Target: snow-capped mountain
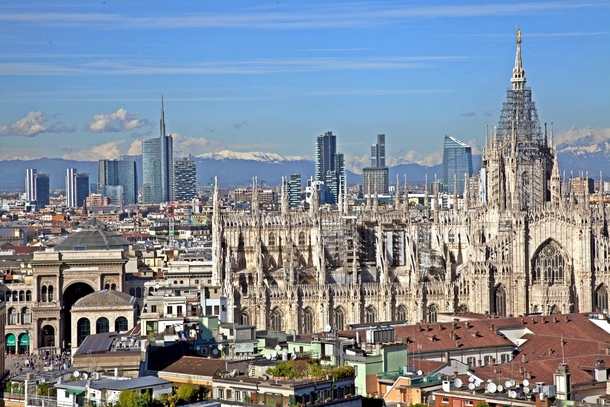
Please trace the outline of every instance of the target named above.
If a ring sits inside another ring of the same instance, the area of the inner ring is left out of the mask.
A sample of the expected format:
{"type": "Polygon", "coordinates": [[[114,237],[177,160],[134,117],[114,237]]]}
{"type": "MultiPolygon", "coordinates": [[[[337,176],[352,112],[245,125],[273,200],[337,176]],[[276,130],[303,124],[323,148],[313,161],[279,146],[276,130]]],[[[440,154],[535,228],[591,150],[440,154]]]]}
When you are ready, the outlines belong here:
{"type": "Polygon", "coordinates": [[[277,163],[287,161],[299,161],[308,160],[307,158],[296,156],[282,156],[275,153],[253,152],[237,152],[229,150],[222,150],[224,151],[207,153],[198,156],[196,157],[202,159],[225,160],[241,160],[277,163]]]}
{"type": "Polygon", "coordinates": [[[560,169],[567,174],[571,172],[577,175],[581,172],[589,172],[590,178],[597,178],[600,170],[606,174],[610,175],[610,138],[606,135],[599,132],[594,129],[587,134],[578,138],[562,142],[557,147],[560,169]]]}

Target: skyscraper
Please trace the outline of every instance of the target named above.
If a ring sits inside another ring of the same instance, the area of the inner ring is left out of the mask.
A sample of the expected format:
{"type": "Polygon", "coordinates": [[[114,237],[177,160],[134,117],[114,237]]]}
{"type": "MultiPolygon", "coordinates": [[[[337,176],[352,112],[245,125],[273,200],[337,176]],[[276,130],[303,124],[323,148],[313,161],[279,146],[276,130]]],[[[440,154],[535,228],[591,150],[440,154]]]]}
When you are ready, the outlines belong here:
{"type": "Polygon", "coordinates": [[[196,183],[196,165],[190,155],[174,162],[174,175],[175,197],[175,201],[189,201],[197,196],[196,183]]]}
{"type": "Polygon", "coordinates": [[[332,132],[327,132],[323,135],[318,136],[316,146],[315,180],[325,183],[325,193],[323,203],[336,204],[339,193],[343,193],[346,179],[344,158],[343,154],[336,152],[336,135],[333,135],[332,132]]]}
{"type": "Polygon", "coordinates": [[[472,176],[473,172],[472,156],[471,147],[459,140],[451,136],[446,135],[444,140],[443,159],[443,191],[449,193],[453,193],[456,185],[457,187],[457,194],[464,194],[465,175],[472,176]],[[457,180],[457,184],[454,185],[454,180],[457,180]]]}
{"type": "Polygon", "coordinates": [[[166,135],[166,127],[164,117],[164,107],[162,98],[160,126],[160,137],[153,139],[143,140],[142,149],[143,191],[143,195],[142,200],[144,204],[155,204],[174,200],[173,147],[173,139],[171,135],[166,135]]]}
{"type": "Polygon", "coordinates": [[[86,198],[89,194],[89,174],[85,173],[78,173],[76,168],[68,168],[66,174],[66,207],[71,208],[82,206],[86,198]]]}
{"type": "Polygon", "coordinates": [[[291,173],[290,178],[288,182],[288,197],[289,205],[290,209],[297,209],[301,202],[301,192],[302,188],[301,181],[301,173],[291,173]]]}
{"type": "Polygon", "coordinates": [[[26,186],[26,202],[36,201],[35,177],[37,173],[37,169],[26,169],[25,188],[26,186]]]}
{"type": "Polygon", "coordinates": [[[388,194],[389,190],[389,171],[385,163],[385,134],[377,134],[377,144],[371,145],[370,167],[363,168],[363,189],[365,194],[388,194]]]}
{"type": "Polygon", "coordinates": [[[379,167],[383,168],[386,166],[385,159],[385,134],[377,134],[377,143],[372,145],[371,146],[371,162],[370,167],[379,167]]]}
{"type": "Polygon", "coordinates": [[[105,196],[109,197],[113,203],[120,202],[129,205],[137,203],[137,172],[135,160],[100,160],[98,164],[98,192],[105,196]]]}
{"type": "Polygon", "coordinates": [[[37,208],[43,208],[49,205],[50,201],[50,183],[49,174],[43,173],[35,173],[35,189],[37,208]]]}

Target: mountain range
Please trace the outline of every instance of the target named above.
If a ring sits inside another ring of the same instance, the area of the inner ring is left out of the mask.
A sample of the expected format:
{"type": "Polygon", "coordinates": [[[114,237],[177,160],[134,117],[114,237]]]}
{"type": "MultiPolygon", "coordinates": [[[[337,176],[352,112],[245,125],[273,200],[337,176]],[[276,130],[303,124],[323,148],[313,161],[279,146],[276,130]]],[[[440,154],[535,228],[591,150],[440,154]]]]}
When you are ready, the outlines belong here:
{"type": "MultiPolygon", "coordinates": [[[[209,185],[217,175],[220,184],[225,187],[245,186],[251,184],[252,178],[257,175],[259,182],[265,181],[269,185],[279,185],[282,176],[288,176],[296,171],[301,174],[302,182],[314,175],[314,161],[300,157],[284,157],[274,153],[252,152],[250,153],[227,151],[208,153],[193,158],[197,165],[197,181],[200,186],[209,185]]],[[[51,189],[60,189],[65,187],[66,168],[75,168],[80,172],[90,173],[90,183],[97,183],[97,161],[77,161],[58,158],[41,158],[33,160],[10,160],[0,161],[0,190],[24,190],[26,168],[36,168],[39,172],[50,173],[51,189]]],[[[587,170],[591,178],[597,179],[600,171],[610,175],[610,141],[587,135],[578,139],[565,142],[557,146],[560,167],[568,177],[571,171],[576,175],[587,170]]],[[[394,183],[398,174],[401,184],[406,173],[409,183],[423,183],[427,174],[429,180],[433,180],[435,175],[442,179],[442,165],[426,166],[414,163],[397,165],[389,168],[390,183],[394,183]]],[[[362,182],[362,176],[351,171],[347,171],[348,184],[352,185],[362,182]]],[[[141,183],[142,156],[123,157],[136,160],[138,176],[141,183]]],[[[476,172],[480,167],[481,156],[476,154],[473,158],[473,164],[476,172]]]]}

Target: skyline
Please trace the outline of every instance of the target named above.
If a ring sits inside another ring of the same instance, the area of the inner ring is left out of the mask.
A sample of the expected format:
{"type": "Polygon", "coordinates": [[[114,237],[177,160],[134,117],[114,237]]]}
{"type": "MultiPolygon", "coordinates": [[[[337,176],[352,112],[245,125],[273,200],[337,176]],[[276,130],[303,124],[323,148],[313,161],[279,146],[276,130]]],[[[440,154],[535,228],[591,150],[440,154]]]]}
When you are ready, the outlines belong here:
{"type": "Polygon", "coordinates": [[[330,130],[337,135],[337,150],[345,153],[347,168],[365,167],[370,160],[370,146],[379,132],[387,135],[387,165],[414,162],[430,166],[442,162],[442,138],[448,134],[471,145],[475,154],[483,143],[486,124],[497,124],[515,59],[515,25],[523,31],[522,51],[525,74],[543,122],[553,122],[558,142],[591,132],[598,138],[610,136],[608,88],[605,72],[610,33],[607,27],[610,5],[604,2],[529,2],[476,5],[469,2],[418,2],[406,7],[392,3],[312,3],[306,7],[292,4],[244,3],[173,6],[155,2],[121,4],[109,0],[93,6],[67,2],[55,6],[35,2],[2,4],[0,18],[5,28],[0,37],[4,51],[0,80],[5,96],[0,114],[0,160],[52,157],[82,160],[110,159],[141,152],[141,140],[156,137],[160,103],[164,95],[168,134],[174,135],[176,157],[228,150],[240,152],[257,151],[313,159],[316,137],[330,130]]]}

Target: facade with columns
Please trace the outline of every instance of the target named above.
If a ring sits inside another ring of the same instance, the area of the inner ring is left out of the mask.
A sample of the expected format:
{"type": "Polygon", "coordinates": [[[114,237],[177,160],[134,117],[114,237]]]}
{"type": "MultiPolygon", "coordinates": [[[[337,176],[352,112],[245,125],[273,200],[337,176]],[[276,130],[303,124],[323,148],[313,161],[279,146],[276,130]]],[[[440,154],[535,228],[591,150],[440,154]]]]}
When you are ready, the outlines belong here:
{"type": "Polygon", "coordinates": [[[481,172],[465,179],[463,191],[454,191],[453,208],[440,208],[438,196],[430,196],[426,187],[423,206],[410,207],[406,184],[391,206],[380,206],[374,196],[366,211],[351,212],[345,195],[334,211],[320,211],[314,194],[309,213],[289,211],[286,190],[282,196],[282,211],[277,213],[260,212],[257,184],[252,188],[252,213],[221,212],[217,183],[214,198],[213,233],[213,277],[228,299],[234,322],[254,325],[259,329],[274,329],[300,333],[321,331],[326,324],[342,329],[351,324],[398,320],[413,322],[424,320],[435,321],[437,313],[468,311],[504,315],[543,314],[607,310],[610,279],[609,244],[606,207],[584,188],[582,192],[568,191],[561,175],[552,133],[541,127],[522,64],[521,37],[519,33],[513,74],[498,126],[487,131],[481,172]]]}

